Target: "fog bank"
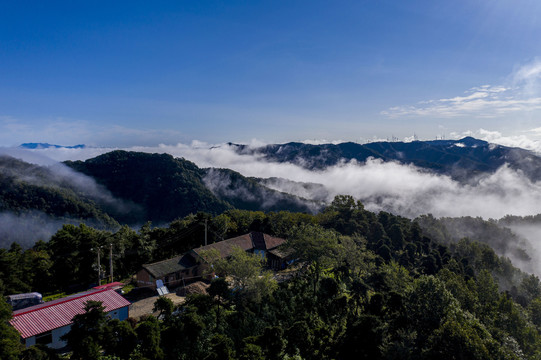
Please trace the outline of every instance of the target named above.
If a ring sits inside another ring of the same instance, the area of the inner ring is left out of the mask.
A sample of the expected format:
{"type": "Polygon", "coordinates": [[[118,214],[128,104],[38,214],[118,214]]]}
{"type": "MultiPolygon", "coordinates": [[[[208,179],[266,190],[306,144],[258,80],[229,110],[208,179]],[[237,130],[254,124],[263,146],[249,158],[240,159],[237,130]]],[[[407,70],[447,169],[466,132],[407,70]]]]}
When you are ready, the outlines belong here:
{"type": "MultiPolygon", "coordinates": [[[[508,214],[523,216],[541,213],[541,184],[527,179],[522,173],[504,166],[494,173],[471,179],[468,184],[459,183],[447,176],[437,175],[412,166],[372,159],[365,163],[345,162],[328,168],[322,171],[311,171],[290,163],[274,163],[266,161],[257,155],[238,154],[233,147],[226,144],[215,146],[194,141],[192,144],[162,145],[155,147],[133,147],[125,150],[155,153],[166,153],[192,161],[200,167],[228,168],[237,171],[245,176],[264,178],[275,178],[265,181],[265,185],[274,189],[310,199],[330,201],[336,194],[349,194],[362,201],[368,210],[377,211],[384,210],[412,218],[422,214],[430,213],[437,217],[478,216],[485,218],[500,218],[508,214]],[[293,186],[291,182],[275,179],[280,178],[302,183],[312,183],[312,186],[293,186]]],[[[50,149],[32,150],[54,159],[61,160],[78,158],[85,159],[113,150],[92,148],[78,149],[50,149]]]]}

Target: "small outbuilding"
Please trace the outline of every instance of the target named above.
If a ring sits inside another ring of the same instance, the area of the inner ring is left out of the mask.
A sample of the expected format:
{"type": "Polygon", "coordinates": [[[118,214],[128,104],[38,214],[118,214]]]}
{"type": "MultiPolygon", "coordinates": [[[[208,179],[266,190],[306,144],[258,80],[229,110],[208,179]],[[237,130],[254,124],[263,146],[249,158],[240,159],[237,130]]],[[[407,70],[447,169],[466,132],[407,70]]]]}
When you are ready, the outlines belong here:
{"type": "Polygon", "coordinates": [[[37,292],[31,292],[33,293],[28,293],[16,294],[7,296],[7,301],[11,306],[13,310],[17,310],[21,309],[42,303],[42,294],[37,292]]]}
{"type": "Polygon", "coordinates": [[[152,289],[156,289],[156,281],[160,279],[165,286],[173,288],[182,284],[184,280],[190,280],[199,277],[198,271],[197,262],[190,253],[186,254],[169,259],[149,264],[144,264],[141,270],[138,271],[136,275],[138,287],[148,287],[152,289]]]}

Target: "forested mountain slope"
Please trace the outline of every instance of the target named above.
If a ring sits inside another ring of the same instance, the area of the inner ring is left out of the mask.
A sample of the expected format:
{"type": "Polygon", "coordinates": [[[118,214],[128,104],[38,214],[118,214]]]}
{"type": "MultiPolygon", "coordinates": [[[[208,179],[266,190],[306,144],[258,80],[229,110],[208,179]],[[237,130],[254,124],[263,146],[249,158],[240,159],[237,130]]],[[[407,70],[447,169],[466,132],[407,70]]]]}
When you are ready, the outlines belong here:
{"type": "Polygon", "coordinates": [[[180,159],[176,159],[166,154],[152,154],[121,151],[113,151],[85,161],[65,162],[69,167],[91,177],[110,191],[116,197],[129,200],[136,204],[140,205],[140,213],[127,216],[116,214],[120,221],[126,223],[142,222],[146,221],[165,222],[199,211],[219,213],[231,207],[230,205],[216,198],[208,188],[204,185],[199,168],[191,162],[180,159]]]}
{"type": "MultiPolygon", "coordinates": [[[[1,225],[0,234],[0,246],[8,246],[13,240],[26,244],[27,230],[46,228],[52,218],[66,223],[75,222],[86,222],[100,228],[110,228],[117,227],[118,223],[103,210],[97,202],[105,200],[96,196],[92,193],[97,189],[82,186],[81,181],[86,180],[79,178],[74,180],[74,176],[62,168],[51,168],[34,165],[6,156],[0,156],[0,221],[1,225]]],[[[48,235],[45,231],[44,236],[48,235]]]]}
{"type": "Polygon", "coordinates": [[[92,194],[77,186],[71,181],[69,175],[59,173],[53,169],[30,164],[14,158],[0,155],[0,211],[10,210],[8,211],[23,212],[29,210],[35,210],[42,211],[48,214],[60,217],[72,217],[85,219],[93,218],[106,224],[113,224],[115,223],[98,208],[92,198],[92,194]]]}
{"type": "Polygon", "coordinates": [[[283,192],[273,190],[266,186],[265,180],[254,178],[248,178],[235,171],[228,169],[221,169],[209,168],[202,171],[204,175],[203,180],[206,186],[219,198],[231,204],[234,208],[248,210],[278,211],[285,210],[297,212],[304,212],[315,213],[324,207],[322,202],[311,201],[283,192]]]}
{"type": "Polygon", "coordinates": [[[286,210],[312,213],[321,209],[321,204],[271,189],[234,171],[227,169],[201,169],[191,162],[183,159],[176,159],[169,155],[114,151],[86,161],[77,161],[47,166],[34,165],[8,156],[0,156],[0,247],[6,247],[14,241],[28,247],[38,240],[46,240],[65,223],[83,223],[98,228],[115,228],[122,224],[139,225],[151,220],[156,224],[169,223],[175,219],[200,212],[215,214],[234,208],[251,210],[274,211],[286,210]]]}
{"type": "Polygon", "coordinates": [[[317,206],[308,201],[270,189],[233,171],[226,169],[201,169],[192,162],[165,154],[154,154],[120,151],[114,151],[85,161],[65,162],[73,169],[91,177],[108,189],[115,196],[121,199],[128,200],[140,206],[142,213],[126,216],[122,214],[112,214],[121,222],[132,223],[150,221],[159,223],[168,222],[191,213],[204,212],[218,214],[228,209],[234,208],[271,211],[288,210],[305,212],[314,210],[317,206]]]}

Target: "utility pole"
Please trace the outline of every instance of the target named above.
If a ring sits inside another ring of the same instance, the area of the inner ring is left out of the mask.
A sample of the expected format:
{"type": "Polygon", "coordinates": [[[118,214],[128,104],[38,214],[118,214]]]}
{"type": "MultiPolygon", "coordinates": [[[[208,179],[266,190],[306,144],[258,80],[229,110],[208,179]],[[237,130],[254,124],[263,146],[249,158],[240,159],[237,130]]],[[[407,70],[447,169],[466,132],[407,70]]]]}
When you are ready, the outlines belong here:
{"type": "Polygon", "coordinates": [[[207,244],[207,225],[208,219],[205,219],[205,247],[207,244]]]}
{"type": "Polygon", "coordinates": [[[109,281],[113,282],[113,257],[112,246],[112,242],[110,245],[110,255],[109,253],[110,259],[110,276],[111,280],[109,281]]]}
{"type": "Polygon", "coordinates": [[[100,256],[100,247],[97,248],[97,253],[98,275],[98,286],[101,285],[101,273],[100,256]]]}

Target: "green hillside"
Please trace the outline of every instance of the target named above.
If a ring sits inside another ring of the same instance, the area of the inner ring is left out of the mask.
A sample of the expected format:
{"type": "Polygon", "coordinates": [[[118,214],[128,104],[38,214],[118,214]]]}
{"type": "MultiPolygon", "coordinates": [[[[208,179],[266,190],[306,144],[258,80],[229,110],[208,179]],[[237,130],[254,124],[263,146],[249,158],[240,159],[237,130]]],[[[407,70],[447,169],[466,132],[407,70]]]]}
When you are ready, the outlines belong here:
{"type": "Polygon", "coordinates": [[[234,208],[249,210],[276,211],[286,210],[300,212],[313,212],[319,209],[319,205],[304,199],[270,189],[254,180],[228,169],[201,169],[192,162],[166,154],[154,154],[120,151],[114,151],[86,161],[65,162],[69,167],[93,178],[100,184],[107,188],[117,198],[129,201],[137,205],[139,210],[124,214],[116,212],[114,208],[108,209],[109,213],[121,222],[134,224],[149,221],[160,223],[169,222],[177,218],[200,212],[215,214],[234,208]]]}
{"type": "Polygon", "coordinates": [[[219,213],[231,208],[229,204],[216,198],[208,188],[203,184],[201,171],[194,163],[165,154],[154,154],[120,151],[114,151],[86,161],[65,162],[65,164],[77,171],[94,178],[98,183],[104,186],[116,197],[130,201],[140,206],[140,211],[128,214],[114,213],[115,218],[124,223],[130,223],[151,221],[157,223],[168,222],[180,217],[200,211],[212,213],[219,213]]]}
{"type": "Polygon", "coordinates": [[[101,227],[110,227],[119,226],[116,222],[99,208],[91,195],[73,185],[66,176],[60,176],[50,168],[30,164],[14,158],[0,155],[0,212],[10,212],[19,215],[34,211],[40,212],[58,218],[88,220],[101,227]]]}

